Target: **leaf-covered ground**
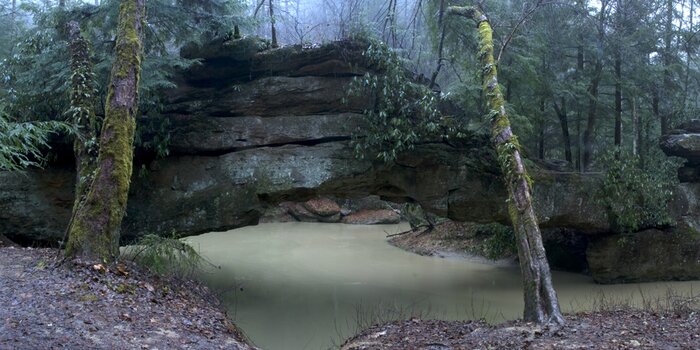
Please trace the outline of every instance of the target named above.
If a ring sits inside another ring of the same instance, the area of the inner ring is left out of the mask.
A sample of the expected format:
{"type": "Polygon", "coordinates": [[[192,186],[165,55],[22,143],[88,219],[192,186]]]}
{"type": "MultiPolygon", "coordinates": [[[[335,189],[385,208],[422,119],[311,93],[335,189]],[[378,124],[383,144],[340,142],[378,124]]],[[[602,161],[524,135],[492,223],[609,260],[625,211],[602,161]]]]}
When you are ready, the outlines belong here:
{"type": "Polygon", "coordinates": [[[456,322],[415,319],[395,322],[371,327],[343,344],[342,350],[371,350],[408,349],[440,350],[459,349],[635,349],[700,349],[700,315],[693,311],[657,313],[630,309],[623,310],[567,315],[567,324],[561,327],[547,326],[539,326],[518,321],[514,321],[495,326],[480,322],[456,322]]]}
{"type": "Polygon", "coordinates": [[[132,265],[117,265],[110,268],[100,265],[67,263],[54,268],[57,253],[56,249],[0,248],[0,349],[55,349],[59,348],[80,349],[252,349],[220,310],[206,288],[191,282],[183,282],[176,287],[142,272],[132,265]]]}

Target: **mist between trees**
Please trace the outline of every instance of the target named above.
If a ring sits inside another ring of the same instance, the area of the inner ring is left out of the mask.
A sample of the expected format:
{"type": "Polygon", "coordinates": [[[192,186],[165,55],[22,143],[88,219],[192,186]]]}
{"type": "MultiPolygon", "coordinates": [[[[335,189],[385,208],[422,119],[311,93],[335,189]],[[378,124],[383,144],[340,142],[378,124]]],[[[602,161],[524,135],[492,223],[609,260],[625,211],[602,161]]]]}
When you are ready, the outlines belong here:
{"type": "MultiPolygon", "coordinates": [[[[566,160],[577,170],[596,170],[598,156],[616,145],[641,158],[655,158],[657,137],[683,121],[698,115],[700,83],[698,60],[700,4],[695,0],[515,1],[486,1],[481,4],[494,28],[494,41],[501,79],[514,127],[529,158],[566,160]]],[[[478,65],[474,56],[466,50],[477,48],[474,32],[462,30],[465,23],[443,15],[446,8],[459,2],[444,0],[310,0],[187,1],[181,3],[157,0],[149,4],[148,20],[152,31],[146,35],[146,65],[141,110],[146,114],[158,112],[158,89],[172,85],[168,78],[168,70],[192,63],[175,56],[182,43],[204,33],[225,34],[238,27],[242,35],[258,35],[271,39],[273,22],[278,43],[310,45],[355,36],[374,36],[397,51],[402,62],[417,80],[422,80],[467,112],[471,129],[487,129],[486,111],[480,100],[478,65]]],[[[35,118],[57,120],[67,104],[66,86],[53,78],[67,75],[67,68],[57,64],[64,50],[50,44],[51,11],[61,6],[69,7],[69,17],[82,17],[89,25],[108,29],[116,19],[114,2],[35,1],[3,0],[0,4],[0,56],[4,61],[1,100],[6,105],[30,107],[11,116],[25,120],[35,118]],[[49,91],[60,97],[47,97],[50,102],[37,107],[32,101],[45,101],[49,91]],[[41,90],[31,83],[43,82],[41,90]]],[[[97,31],[91,41],[103,43],[93,48],[98,59],[95,70],[99,81],[105,82],[110,65],[109,44],[114,37],[111,31],[97,31]]]]}

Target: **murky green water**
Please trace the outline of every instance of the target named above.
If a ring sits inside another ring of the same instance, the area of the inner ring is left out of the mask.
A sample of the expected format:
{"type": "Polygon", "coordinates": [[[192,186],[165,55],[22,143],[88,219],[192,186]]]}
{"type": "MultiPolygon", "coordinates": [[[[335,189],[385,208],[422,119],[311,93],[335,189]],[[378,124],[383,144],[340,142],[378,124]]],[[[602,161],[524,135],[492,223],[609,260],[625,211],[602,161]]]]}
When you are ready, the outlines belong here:
{"type": "MultiPolygon", "coordinates": [[[[336,224],[285,223],[253,226],[226,232],[210,233],[188,239],[208,259],[221,269],[208,269],[201,277],[210,286],[220,292],[233,320],[255,344],[265,349],[326,349],[340,343],[362,327],[380,320],[414,316],[453,320],[482,318],[495,322],[520,317],[523,305],[518,267],[499,267],[460,260],[425,257],[403,251],[386,243],[385,235],[407,229],[401,225],[361,226],[336,224]]],[[[671,290],[680,294],[690,294],[693,290],[700,291],[700,282],[653,283],[604,286],[595,285],[589,277],[570,273],[554,272],[554,280],[564,312],[589,309],[602,300],[632,301],[636,303],[664,296],[671,290]]]]}

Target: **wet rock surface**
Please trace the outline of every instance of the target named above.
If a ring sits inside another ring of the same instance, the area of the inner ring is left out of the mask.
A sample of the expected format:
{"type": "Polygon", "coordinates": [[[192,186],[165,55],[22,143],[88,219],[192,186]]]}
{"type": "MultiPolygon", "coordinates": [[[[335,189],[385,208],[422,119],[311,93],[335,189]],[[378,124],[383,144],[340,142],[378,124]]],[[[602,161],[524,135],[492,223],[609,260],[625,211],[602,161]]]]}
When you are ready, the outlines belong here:
{"type": "Polygon", "coordinates": [[[128,264],[110,268],[100,265],[67,263],[62,266],[54,267],[58,251],[51,249],[0,248],[0,345],[0,349],[54,349],[58,348],[89,349],[253,349],[230,322],[225,314],[215,307],[216,301],[206,288],[191,282],[180,281],[177,287],[141,272],[135,267],[128,264]]]}
{"type": "Polygon", "coordinates": [[[668,155],[684,158],[691,164],[695,165],[700,164],[700,119],[692,119],[682,124],[668,134],[661,137],[660,144],[661,149],[668,155]]]}
{"type": "Polygon", "coordinates": [[[342,218],[342,222],[346,224],[368,225],[383,224],[397,224],[401,221],[401,217],[396,211],[387,209],[371,210],[366,209],[348,215],[342,218]]]}
{"type": "Polygon", "coordinates": [[[679,181],[689,183],[695,183],[700,182],[700,119],[691,119],[678,126],[678,128],[671,130],[668,134],[661,137],[659,144],[664,153],[668,155],[683,158],[687,161],[678,171],[679,181]]]}
{"type": "Polygon", "coordinates": [[[679,228],[666,230],[650,229],[639,232],[601,237],[592,240],[586,254],[593,278],[598,283],[628,283],[669,280],[694,280],[700,276],[700,235],[690,229],[679,228]]]}

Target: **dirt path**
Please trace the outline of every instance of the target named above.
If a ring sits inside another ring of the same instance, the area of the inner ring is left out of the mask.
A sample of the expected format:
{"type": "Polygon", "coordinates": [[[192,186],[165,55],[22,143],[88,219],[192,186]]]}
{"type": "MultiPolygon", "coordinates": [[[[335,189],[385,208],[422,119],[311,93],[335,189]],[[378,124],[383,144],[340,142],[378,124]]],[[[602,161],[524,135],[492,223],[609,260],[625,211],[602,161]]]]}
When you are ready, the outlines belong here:
{"type": "Polygon", "coordinates": [[[251,349],[222,312],[217,309],[206,288],[190,282],[184,283],[176,289],[140,271],[135,266],[124,266],[110,270],[88,265],[53,267],[56,251],[49,249],[8,248],[0,248],[0,349],[55,349],[59,348],[82,349],[251,349]]]}

